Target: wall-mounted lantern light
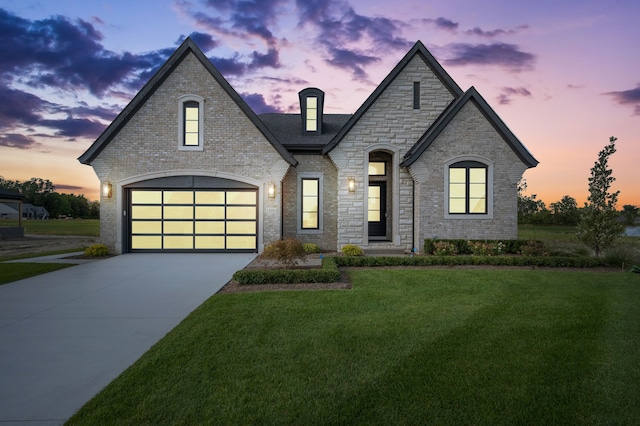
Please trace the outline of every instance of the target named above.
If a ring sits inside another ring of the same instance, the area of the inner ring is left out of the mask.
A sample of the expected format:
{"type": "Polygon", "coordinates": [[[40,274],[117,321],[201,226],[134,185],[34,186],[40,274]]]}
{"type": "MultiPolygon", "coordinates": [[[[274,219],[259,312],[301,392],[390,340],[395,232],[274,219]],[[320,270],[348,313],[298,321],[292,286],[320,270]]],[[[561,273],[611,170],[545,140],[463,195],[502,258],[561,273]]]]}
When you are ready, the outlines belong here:
{"type": "Polygon", "coordinates": [[[112,184],[109,182],[104,182],[102,186],[102,191],[103,197],[107,198],[111,198],[112,196],[112,184]]]}
{"type": "Polygon", "coordinates": [[[275,199],[276,193],[276,186],[274,182],[269,182],[268,185],[268,198],[271,199],[275,199]]]}
{"type": "Polygon", "coordinates": [[[353,177],[349,177],[348,180],[348,191],[351,193],[355,192],[355,178],[353,177]]]}

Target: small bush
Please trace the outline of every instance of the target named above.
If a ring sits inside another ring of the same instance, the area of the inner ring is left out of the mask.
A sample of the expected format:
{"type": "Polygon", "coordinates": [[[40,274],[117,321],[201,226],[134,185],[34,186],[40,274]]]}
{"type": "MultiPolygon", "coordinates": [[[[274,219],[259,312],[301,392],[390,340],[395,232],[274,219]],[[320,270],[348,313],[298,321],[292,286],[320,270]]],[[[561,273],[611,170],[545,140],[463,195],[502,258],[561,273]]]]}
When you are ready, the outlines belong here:
{"type": "Polygon", "coordinates": [[[304,251],[308,254],[314,253],[318,253],[320,250],[317,244],[311,243],[304,243],[303,246],[304,251]]]}
{"type": "Polygon", "coordinates": [[[455,245],[451,242],[445,241],[439,241],[434,244],[434,249],[433,254],[440,256],[449,256],[454,255],[458,252],[455,245]]]}
{"type": "Polygon", "coordinates": [[[305,260],[306,252],[304,249],[303,244],[298,240],[291,238],[287,238],[287,239],[275,241],[265,247],[261,257],[274,260],[279,263],[285,268],[291,268],[296,265],[297,259],[305,260]]]}
{"type": "Polygon", "coordinates": [[[250,269],[237,271],[233,276],[234,280],[243,285],[270,284],[320,283],[330,283],[338,281],[340,277],[340,273],[332,257],[323,258],[321,269],[277,269],[273,270],[263,269],[250,269]]]}
{"type": "Polygon", "coordinates": [[[101,257],[106,256],[109,254],[109,250],[107,246],[103,244],[95,244],[93,245],[88,247],[84,250],[84,254],[85,256],[94,257],[101,257]]]}
{"type": "Polygon", "coordinates": [[[467,245],[472,255],[479,256],[488,256],[494,254],[495,246],[492,244],[486,242],[476,241],[468,241],[467,245]]]}
{"type": "Polygon", "coordinates": [[[604,259],[609,265],[618,267],[629,266],[635,263],[636,260],[632,249],[621,245],[618,245],[614,247],[609,249],[605,253],[604,259]]]}
{"type": "Polygon", "coordinates": [[[342,247],[342,253],[347,256],[363,256],[364,252],[363,249],[353,244],[346,244],[346,245],[342,247]]]}
{"type": "Polygon", "coordinates": [[[520,253],[524,256],[542,256],[546,254],[544,244],[540,241],[536,241],[532,240],[527,242],[527,244],[520,246],[520,253]]]}

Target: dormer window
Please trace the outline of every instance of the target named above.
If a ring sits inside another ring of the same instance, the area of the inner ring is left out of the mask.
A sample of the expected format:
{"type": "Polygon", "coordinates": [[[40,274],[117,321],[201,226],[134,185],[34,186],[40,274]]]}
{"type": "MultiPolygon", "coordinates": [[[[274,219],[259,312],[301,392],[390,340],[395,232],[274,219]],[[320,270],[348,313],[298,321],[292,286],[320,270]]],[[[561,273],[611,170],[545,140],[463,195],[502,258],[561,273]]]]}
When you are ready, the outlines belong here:
{"type": "Polygon", "coordinates": [[[306,131],[311,132],[317,132],[317,123],[318,119],[317,112],[318,114],[317,105],[317,97],[308,97],[306,100],[306,131]]]}
{"type": "Polygon", "coordinates": [[[323,118],[323,112],[324,92],[316,88],[306,88],[299,93],[302,123],[302,134],[322,134],[323,118]]]}

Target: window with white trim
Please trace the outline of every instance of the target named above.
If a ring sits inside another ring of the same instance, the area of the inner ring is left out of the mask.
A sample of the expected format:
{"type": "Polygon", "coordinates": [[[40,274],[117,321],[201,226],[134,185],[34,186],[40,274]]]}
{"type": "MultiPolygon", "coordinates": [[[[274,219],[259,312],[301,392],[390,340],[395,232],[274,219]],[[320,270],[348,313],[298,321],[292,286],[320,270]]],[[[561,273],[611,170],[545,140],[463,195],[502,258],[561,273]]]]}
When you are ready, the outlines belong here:
{"type": "Polygon", "coordinates": [[[488,170],[487,165],[474,161],[462,161],[450,165],[448,169],[448,213],[452,215],[486,215],[488,212],[488,170]]]}
{"type": "Polygon", "coordinates": [[[178,128],[179,150],[203,150],[203,122],[204,98],[196,95],[186,95],[179,98],[179,119],[178,128]]]}

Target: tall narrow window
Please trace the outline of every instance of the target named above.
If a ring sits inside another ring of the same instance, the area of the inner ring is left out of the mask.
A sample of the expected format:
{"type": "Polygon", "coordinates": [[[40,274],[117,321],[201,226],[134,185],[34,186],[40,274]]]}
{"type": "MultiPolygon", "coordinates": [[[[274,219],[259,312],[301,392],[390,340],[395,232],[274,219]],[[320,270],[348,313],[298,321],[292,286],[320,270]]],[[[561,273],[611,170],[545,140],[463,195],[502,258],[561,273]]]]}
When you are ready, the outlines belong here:
{"type": "Polygon", "coordinates": [[[420,109],[420,82],[414,82],[413,85],[413,109],[420,109]]]}
{"type": "Polygon", "coordinates": [[[187,151],[203,151],[203,146],[204,98],[193,94],[181,96],[178,100],[178,150],[187,151]]]}
{"type": "Polygon", "coordinates": [[[449,214],[487,214],[487,166],[481,163],[473,161],[466,161],[453,164],[449,167],[449,214]]]}
{"type": "Polygon", "coordinates": [[[199,107],[199,103],[195,101],[189,101],[184,103],[184,137],[183,142],[184,146],[199,146],[199,122],[200,118],[199,107]]]}
{"type": "Polygon", "coordinates": [[[306,98],[306,131],[311,132],[316,132],[318,128],[318,101],[317,97],[310,97],[312,96],[306,98]]]}
{"type": "Polygon", "coordinates": [[[301,219],[301,229],[319,229],[319,179],[315,178],[304,178],[301,180],[302,191],[301,198],[302,202],[301,211],[302,216],[301,219]]]}

